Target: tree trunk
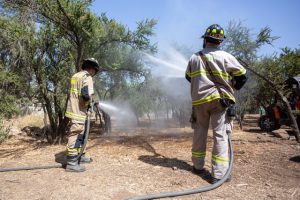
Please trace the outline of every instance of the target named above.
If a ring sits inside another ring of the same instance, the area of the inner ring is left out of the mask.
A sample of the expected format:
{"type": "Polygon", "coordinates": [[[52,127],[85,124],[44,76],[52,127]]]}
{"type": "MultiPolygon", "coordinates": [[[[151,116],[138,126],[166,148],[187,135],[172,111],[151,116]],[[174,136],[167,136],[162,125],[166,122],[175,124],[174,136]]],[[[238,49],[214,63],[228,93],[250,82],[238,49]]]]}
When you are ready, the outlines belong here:
{"type": "Polygon", "coordinates": [[[83,44],[81,43],[80,42],[77,46],[77,52],[76,65],[76,69],[78,73],[81,69],[81,65],[83,54],[83,44]]]}
{"type": "Polygon", "coordinates": [[[150,113],[147,112],[147,116],[150,124],[151,124],[151,120],[150,113]]]}
{"type": "Polygon", "coordinates": [[[55,117],[52,109],[51,102],[44,93],[43,97],[45,102],[45,106],[47,111],[50,124],[51,130],[51,142],[55,141],[57,132],[57,125],[54,119],[54,117],[55,117]]]}
{"type": "Polygon", "coordinates": [[[44,86],[42,77],[40,73],[39,69],[37,66],[33,66],[33,67],[35,74],[39,87],[39,91],[41,95],[43,100],[44,100],[45,104],[44,103],[48,116],[48,118],[50,123],[51,131],[51,138],[48,137],[48,140],[52,142],[53,142],[56,137],[57,125],[54,119],[53,114],[54,116],[52,107],[51,102],[47,95],[47,90],[46,86],[44,86]]]}
{"type": "Polygon", "coordinates": [[[137,122],[137,126],[140,126],[140,121],[137,113],[134,112],[137,122]]]}
{"type": "Polygon", "coordinates": [[[62,109],[60,109],[60,114],[58,115],[59,117],[59,122],[58,129],[59,139],[58,143],[60,144],[62,140],[66,137],[67,133],[66,135],[67,130],[67,126],[70,120],[68,119],[70,118],[64,117],[64,113],[65,114],[67,108],[67,104],[69,99],[69,94],[68,95],[62,112],[62,109]]]}

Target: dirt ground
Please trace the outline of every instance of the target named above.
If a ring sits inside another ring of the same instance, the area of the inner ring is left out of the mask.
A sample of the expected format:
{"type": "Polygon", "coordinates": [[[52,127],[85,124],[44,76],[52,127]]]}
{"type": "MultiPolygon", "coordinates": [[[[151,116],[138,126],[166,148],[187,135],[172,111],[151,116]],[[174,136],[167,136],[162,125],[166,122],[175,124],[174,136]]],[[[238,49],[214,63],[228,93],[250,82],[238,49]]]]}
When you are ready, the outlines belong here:
{"type": "MultiPolygon", "coordinates": [[[[98,135],[92,132],[88,145],[87,151],[94,161],[86,165],[87,171],[83,173],[68,173],[62,168],[40,170],[9,172],[0,172],[0,200],[15,200],[19,199],[32,200],[57,200],[64,199],[113,200],[124,199],[138,195],[162,192],[176,191],[204,186],[209,184],[200,177],[192,173],[191,152],[192,129],[188,128],[145,129],[139,128],[128,130],[115,130],[109,135],[98,135]]],[[[251,128],[247,131],[235,130],[232,137],[235,157],[232,181],[223,185],[215,190],[204,193],[166,199],[219,199],[256,199],[300,199],[300,145],[296,141],[275,137],[271,134],[263,133],[251,128]]],[[[64,160],[64,145],[49,145],[24,134],[20,133],[0,145],[0,168],[7,168],[25,166],[51,165],[64,160]]],[[[210,170],[210,153],[207,157],[206,169],[210,170]]],[[[212,141],[210,137],[208,147],[210,152],[212,141]]]]}

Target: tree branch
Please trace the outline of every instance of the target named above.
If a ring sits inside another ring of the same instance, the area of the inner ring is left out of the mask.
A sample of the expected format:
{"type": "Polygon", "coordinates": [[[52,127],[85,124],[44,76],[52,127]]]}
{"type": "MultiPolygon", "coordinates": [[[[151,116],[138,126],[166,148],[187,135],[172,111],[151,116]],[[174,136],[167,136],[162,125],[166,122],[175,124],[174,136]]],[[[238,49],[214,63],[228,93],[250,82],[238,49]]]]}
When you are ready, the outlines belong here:
{"type": "Polygon", "coordinates": [[[285,105],[287,109],[289,117],[292,122],[293,125],[292,128],[294,130],[295,136],[298,142],[300,143],[300,133],[298,125],[294,115],[293,115],[291,107],[287,99],[277,88],[275,84],[264,76],[256,72],[252,69],[251,69],[247,63],[242,60],[238,58],[237,58],[240,63],[248,70],[250,71],[257,76],[265,81],[273,88],[277,95],[281,98],[285,105]]]}

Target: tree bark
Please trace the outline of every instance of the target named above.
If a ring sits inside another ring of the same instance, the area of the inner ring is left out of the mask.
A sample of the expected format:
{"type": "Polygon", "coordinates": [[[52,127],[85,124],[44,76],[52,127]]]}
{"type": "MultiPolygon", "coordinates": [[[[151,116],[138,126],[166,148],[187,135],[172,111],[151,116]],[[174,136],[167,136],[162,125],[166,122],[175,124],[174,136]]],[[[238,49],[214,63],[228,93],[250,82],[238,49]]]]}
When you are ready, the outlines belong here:
{"type": "Polygon", "coordinates": [[[78,73],[81,69],[81,65],[83,54],[83,47],[82,43],[79,43],[77,47],[77,52],[76,65],[76,69],[78,73]]]}

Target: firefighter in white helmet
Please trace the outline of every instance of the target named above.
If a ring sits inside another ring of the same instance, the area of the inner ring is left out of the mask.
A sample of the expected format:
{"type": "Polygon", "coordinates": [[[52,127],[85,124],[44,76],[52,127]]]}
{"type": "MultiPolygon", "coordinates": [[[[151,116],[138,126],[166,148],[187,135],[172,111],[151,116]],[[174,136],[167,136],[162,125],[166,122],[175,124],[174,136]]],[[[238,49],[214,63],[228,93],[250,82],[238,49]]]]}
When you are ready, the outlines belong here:
{"type": "Polygon", "coordinates": [[[92,100],[92,96],[94,93],[94,89],[92,77],[99,71],[99,65],[97,60],[93,58],[89,58],[82,61],[82,71],[77,73],[72,76],[70,85],[69,98],[67,104],[67,109],[65,115],[67,117],[70,119],[69,125],[68,138],[68,143],[66,149],[67,158],[67,162],[66,171],[79,172],[85,171],[85,167],[78,163],[89,163],[93,160],[85,155],[85,152],[80,158],[80,162],[78,155],[80,153],[83,140],[84,127],[87,115],[87,111],[92,100]]]}
{"type": "Polygon", "coordinates": [[[239,89],[243,86],[247,79],[245,75],[246,71],[237,60],[234,56],[224,51],[220,50],[219,46],[225,38],[224,29],[217,24],[213,24],[207,28],[205,33],[202,37],[204,38],[202,50],[192,55],[189,61],[186,71],[186,78],[191,84],[191,93],[193,110],[191,120],[194,131],[192,150],[193,173],[202,174],[206,173],[204,166],[208,130],[210,121],[213,132],[213,141],[214,141],[211,160],[212,164],[212,178],[210,182],[214,183],[221,179],[225,174],[228,168],[229,160],[228,153],[228,131],[232,132],[232,126],[231,117],[228,116],[232,110],[232,106],[235,102],[234,93],[234,89],[239,89]]]}

